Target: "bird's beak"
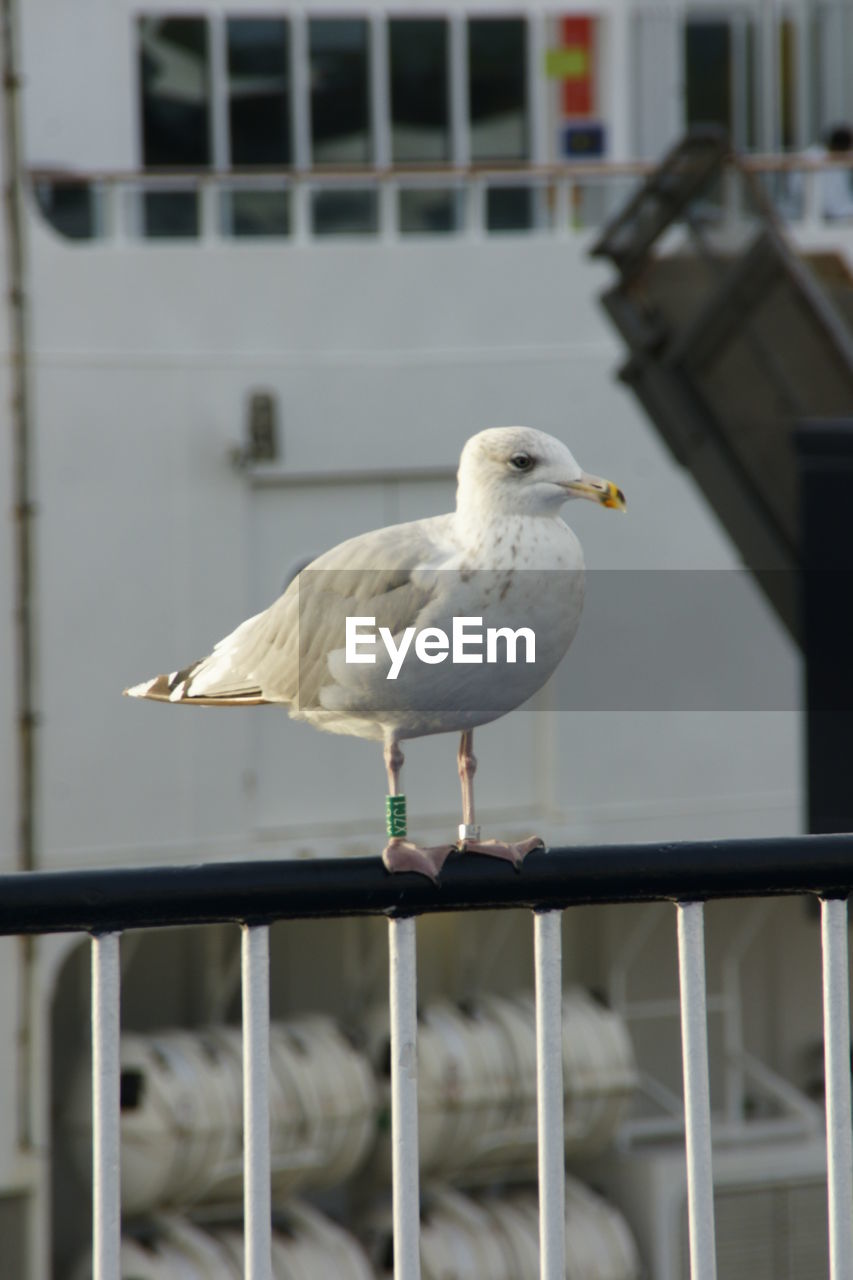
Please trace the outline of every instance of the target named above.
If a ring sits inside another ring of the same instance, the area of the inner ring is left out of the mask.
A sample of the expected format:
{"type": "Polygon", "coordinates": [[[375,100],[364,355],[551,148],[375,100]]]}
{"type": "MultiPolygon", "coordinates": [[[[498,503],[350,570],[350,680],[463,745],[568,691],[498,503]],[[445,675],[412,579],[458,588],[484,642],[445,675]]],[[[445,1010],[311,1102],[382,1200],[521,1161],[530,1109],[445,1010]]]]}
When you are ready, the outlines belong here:
{"type": "Polygon", "coordinates": [[[627,505],[625,497],[621,489],[608,480],[583,472],[577,480],[568,483],[563,486],[571,496],[580,497],[595,501],[608,508],[626,511],[627,505]]]}

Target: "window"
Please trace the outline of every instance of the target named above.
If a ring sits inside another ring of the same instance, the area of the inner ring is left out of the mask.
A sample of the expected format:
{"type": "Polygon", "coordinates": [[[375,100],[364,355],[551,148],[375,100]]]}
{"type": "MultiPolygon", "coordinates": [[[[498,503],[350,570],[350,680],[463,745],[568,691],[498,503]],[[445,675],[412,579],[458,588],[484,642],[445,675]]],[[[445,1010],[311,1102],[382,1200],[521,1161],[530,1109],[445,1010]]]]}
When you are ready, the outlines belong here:
{"type": "Polygon", "coordinates": [[[731,32],[726,21],[692,20],[687,23],[685,36],[686,74],[686,122],[688,126],[716,124],[732,130],[731,32]]]}
{"type": "Polygon", "coordinates": [[[142,209],[143,231],[146,238],[167,239],[197,238],[199,234],[199,209],[196,191],[145,191],[142,209]]]}
{"type": "Polygon", "coordinates": [[[527,28],[524,19],[489,19],[469,19],[468,36],[469,110],[471,134],[471,160],[476,161],[526,159],[529,153],[529,134],[527,92],[527,28]]]}
{"type": "Polygon", "coordinates": [[[240,190],[223,193],[222,229],[224,233],[240,238],[280,237],[289,235],[291,230],[290,195],[286,190],[260,189],[256,190],[240,190]]]}
{"type": "Polygon", "coordinates": [[[200,18],[160,18],[144,17],[139,20],[139,45],[143,165],[150,167],[168,167],[189,168],[209,166],[211,157],[207,21],[200,18]]]}
{"type": "Polygon", "coordinates": [[[535,225],[534,210],[534,192],[531,188],[522,186],[489,186],[486,195],[486,224],[489,232],[503,232],[528,231],[535,225]]]}
{"type": "Polygon", "coordinates": [[[789,19],[783,19],[779,24],[779,79],[780,141],[783,149],[789,150],[797,146],[796,98],[796,31],[794,23],[789,19]]]}
{"type": "Polygon", "coordinates": [[[461,230],[464,222],[464,190],[443,187],[422,189],[412,188],[400,189],[398,212],[400,233],[404,235],[421,235],[444,234],[461,230]]]}
{"type": "Polygon", "coordinates": [[[368,164],[372,157],[370,126],[368,66],[368,25],[364,19],[312,19],[309,23],[311,129],[313,159],[316,164],[368,164]]]}
{"type": "Polygon", "coordinates": [[[98,196],[90,184],[51,181],[36,183],[34,190],[35,198],[42,213],[50,224],[61,234],[70,239],[90,239],[96,237],[98,221],[98,196]]]}
{"type": "Polygon", "coordinates": [[[273,18],[234,18],[227,21],[228,94],[230,151],[231,164],[236,167],[257,165],[284,166],[291,163],[291,137],[289,66],[289,27],[285,20],[273,18]]]}
{"type": "Polygon", "coordinates": [[[433,162],[450,159],[448,60],[448,23],[444,20],[402,18],[389,20],[389,45],[391,100],[391,135],[392,157],[395,162],[433,162]]]}
{"type": "Polygon", "coordinates": [[[312,224],[315,236],[360,235],[377,235],[379,227],[379,215],[377,193],[374,189],[347,189],[343,190],[321,190],[313,192],[312,207],[312,224]]]}

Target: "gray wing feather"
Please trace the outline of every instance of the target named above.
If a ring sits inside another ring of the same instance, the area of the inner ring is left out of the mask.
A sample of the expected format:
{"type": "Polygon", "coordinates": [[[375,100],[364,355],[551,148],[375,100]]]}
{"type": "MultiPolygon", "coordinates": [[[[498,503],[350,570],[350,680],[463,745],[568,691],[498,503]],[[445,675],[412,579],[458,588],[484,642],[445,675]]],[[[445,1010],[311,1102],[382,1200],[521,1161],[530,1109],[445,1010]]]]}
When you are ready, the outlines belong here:
{"type": "Polygon", "coordinates": [[[437,517],[377,530],[348,540],[317,558],[297,575],[282,595],[267,610],[249,619],[218,643],[210,656],[191,669],[180,698],[230,701],[253,698],[307,708],[318,706],[321,687],[329,682],[328,654],[342,645],[345,617],[354,614],[375,616],[395,633],[416,622],[435,594],[434,579],[417,571],[440,564],[450,549],[448,517],[437,517]]]}

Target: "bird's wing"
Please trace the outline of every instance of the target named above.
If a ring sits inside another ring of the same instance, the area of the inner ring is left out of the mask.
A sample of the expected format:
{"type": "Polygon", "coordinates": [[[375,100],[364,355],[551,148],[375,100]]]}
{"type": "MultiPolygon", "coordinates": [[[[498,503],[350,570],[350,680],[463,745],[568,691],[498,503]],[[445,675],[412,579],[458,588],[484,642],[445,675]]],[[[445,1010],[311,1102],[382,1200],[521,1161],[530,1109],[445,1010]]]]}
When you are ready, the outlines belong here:
{"type": "Polygon", "coordinates": [[[211,655],[169,676],[161,676],[126,691],[132,696],[200,705],[249,705],[266,702],[283,702],[307,708],[318,704],[320,688],[329,681],[328,654],[342,647],[347,616],[372,616],[395,633],[416,622],[434,595],[436,579],[427,571],[439,567],[452,548],[451,517],[435,517],[368,532],[337,545],[303,569],[269,608],[246,621],[217,643],[211,655]]]}
{"type": "Polygon", "coordinates": [[[305,709],[318,705],[321,688],[329,682],[328,656],[344,646],[345,621],[348,616],[376,617],[377,625],[386,625],[394,632],[416,622],[435,594],[435,578],[427,571],[442,562],[446,553],[446,530],[441,518],[388,527],[350,540],[330,550],[303,570],[281,598],[267,612],[253,666],[258,685],[270,701],[285,701],[305,709]]]}

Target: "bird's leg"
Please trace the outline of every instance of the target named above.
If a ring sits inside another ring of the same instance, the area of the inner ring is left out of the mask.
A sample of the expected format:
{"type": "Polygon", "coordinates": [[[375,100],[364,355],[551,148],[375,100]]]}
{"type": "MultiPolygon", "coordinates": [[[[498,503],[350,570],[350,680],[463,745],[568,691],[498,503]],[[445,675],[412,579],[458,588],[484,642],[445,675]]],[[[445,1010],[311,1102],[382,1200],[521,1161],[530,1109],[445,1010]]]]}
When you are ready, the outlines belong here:
{"type": "Polygon", "coordinates": [[[462,852],[483,854],[509,861],[518,869],[527,853],[544,846],[544,841],[538,837],[531,837],[524,841],[516,843],[506,843],[491,839],[484,841],[480,840],[480,827],[475,823],[474,810],[473,780],[477,765],[476,758],[473,753],[473,730],[462,731],[457,759],[462,793],[463,821],[459,828],[459,848],[462,852]]]}
{"type": "MultiPolygon", "coordinates": [[[[405,807],[402,803],[402,832],[392,833],[389,814],[389,838],[382,855],[383,863],[390,872],[413,871],[425,875],[435,881],[447,856],[456,848],[452,845],[425,847],[418,846],[407,838],[405,826],[405,807]]],[[[388,782],[389,798],[404,800],[400,788],[400,775],[404,761],[404,756],[397,740],[393,737],[386,740],[384,748],[384,758],[388,782]]]]}
{"type": "Polygon", "coordinates": [[[473,730],[462,731],[457,757],[457,762],[462,794],[462,822],[459,829],[459,841],[479,840],[480,830],[475,821],[473,781],[477,766],[477,760],[473,753],[473,730]]]}
{"type": "Polygon", "coordinates": [[[400,776],[404,760],[404,756],[398,742],[394,737],[386,741],[383,754],[390,796],[396,796],[400,794],[400,776]]]}

